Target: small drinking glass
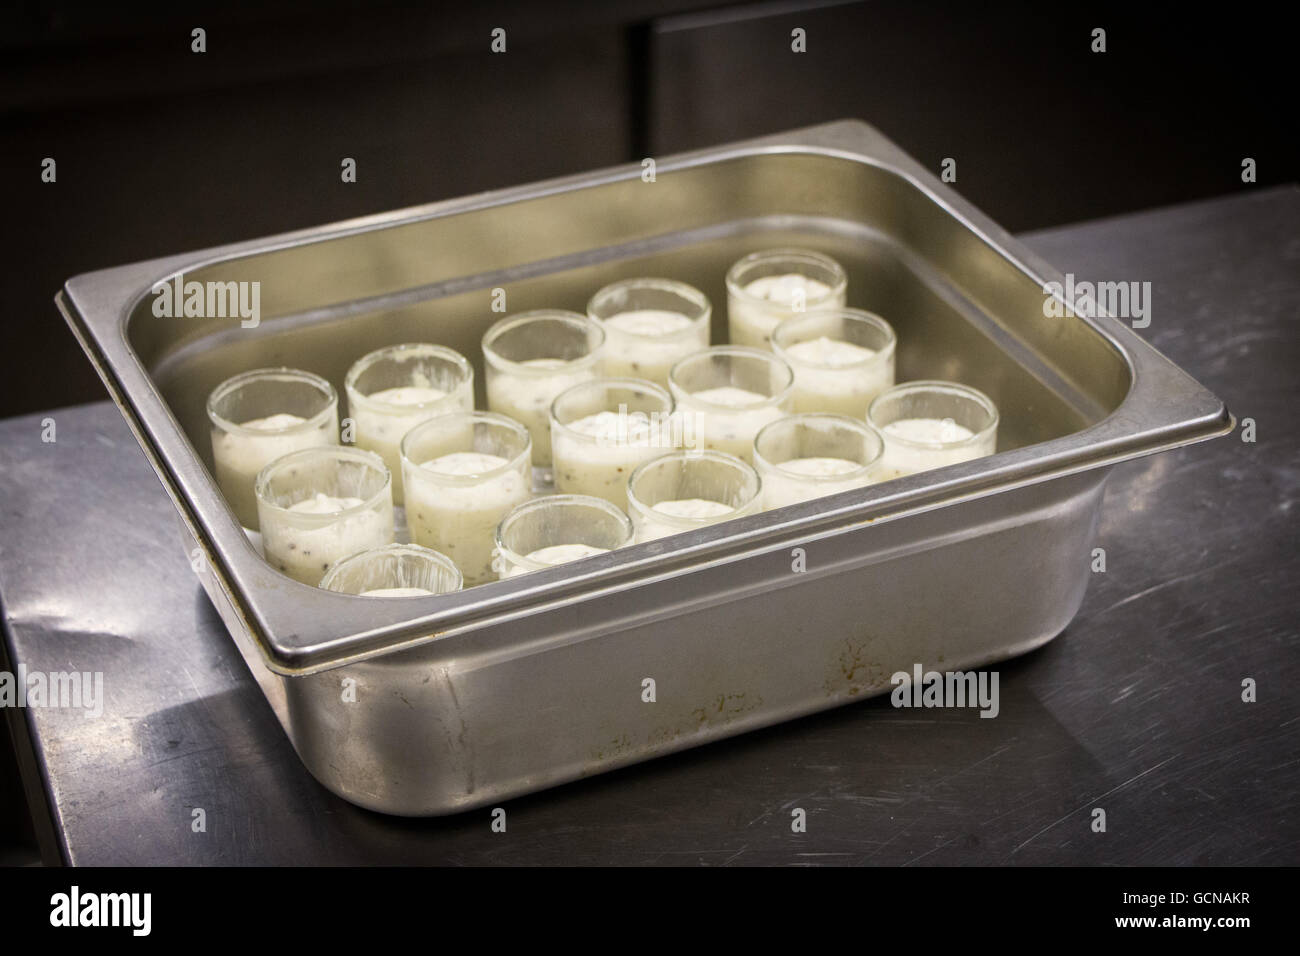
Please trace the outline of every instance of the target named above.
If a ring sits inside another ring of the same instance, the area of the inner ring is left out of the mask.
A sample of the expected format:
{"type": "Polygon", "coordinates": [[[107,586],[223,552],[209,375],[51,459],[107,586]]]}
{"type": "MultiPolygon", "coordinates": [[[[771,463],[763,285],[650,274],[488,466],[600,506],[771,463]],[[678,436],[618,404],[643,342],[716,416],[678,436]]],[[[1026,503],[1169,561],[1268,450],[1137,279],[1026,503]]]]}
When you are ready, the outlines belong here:
{"type": "Polygon", "coordinates": [[[406,519],[412,541],[447,555],[454,561],[469,586],[496,579],[492,561],[496,526],[513,507],[531,497],[531,440],[527,428],[512,419],[488,412],[459,412],[432,418],[409,431],[401,443],[402,465],[406,491],[406,519]]]}
{"type": "Polygon", "coordinates": [[[630,478],[628,492],[629,509],[638,542],[648,541],[758,512],[761,508],[761,480],[752,466],[733,455],[717,451],[697,451],[683,450],[656,458],[640,466],[630,478]]]}
{"type": "Polygon", "coordinates": [[[473,410],[473,371],[468,361],[458,352],[438,345],[415,343],[391,346],[368,353],[352,365],[345,379],[349,415],[355,424],[355,446],[379,453],[394,476],[394,504],[403,503],[400,469],[400,443],[406,432],[424,420],[448,412],[473,410]]]}
{"type": "Polygon", "coordinates": [[[211,436],[216,482],[243,527],[258,529],[257,501],[254,482],[265,465],[287,453],[303,448],[338,445],[337,396],[331,383],[307,371],[287,368],[265,368],[242,373],[224,381],[211,392],[206,407],[212,425],[211,436]]]}
{"type": "Polygon", "coordinates": [[[335,562],[355,552],[391,543],[395,536],[390,473],[378,454],[342,445],[301,449],[276,459],[259,473],[255,486],[264,556],[274,567],[304,584],[316,585],[335,562]]]}
{"type": "Polygon", "coordinates": [[[672,397],[665,389],[649,381],[625,378],[599,378],[575,385],[559,395],[552,404],[550,425],[555,488],[560,491],[602,497],[620,508],[626,508],[626,484],[632,472],[641,463],[676,448],[676,436],[672,397]]]}
{"type": "Polygon", "coordinates": [[[669,370],[678,359],[709,345],[711,304],[704,294],[690,285],[672,280],[653,278],[633,278],[607,285],[596,293],[588,304],[588,315],[602,323],[607,333],[604,358],[604,375],[646,379],[666,388],[669,370]]]}
{"type": "Polygon", "coordinates": [[[602,498],[578,494],[559,494],[540,497],[516,506],[501,522],[496,532],[497,569],[501,579],[621,548],[631,542],[634,533],[631,521],[621,509],[602,498]]]}
{"type": "Polygon", "coordinates": [[[686,443],[726,452],[747,461],[752,460],[752,443],[757,432],[766,424],[789,414],[792,397],[793,372],[787,364],[773,353],[747,347],[717,346],[689,355],[678,362],[670,372],[670,386],[682,424],[682,434],[691,437],[686,443]]]}
{"type": "Polygon", "coordinates": [[[488,330],[482,341],[486,370],[486,384],[489,409],[521,422],[529,430],[533,445],[533,464],[547,470],[551,464],[549,429],[550,405],[559,393],[576,384],[600,375],[606,333],[602,324],[587,316],[563,310],[537,310],[500,320],[488,330]]]}
{"type": "Polygon", "coordinates": [[[784,321],[806,312],[845,307],[848,277],[840,264],[830,257],[813,251],[800,249],[775,249],[751,253],[733,264],[726,276],[730,344],[770,349],[772,332],[784,321]]]}
{"type": "Polygon", "coordinates": [[[773,351],[790,365],[795,375],[792,404],[794,413],[829,412],[862,419],[871,400],[894,384],[896,337],[890,324],[875,314],[855,309],[836,309],[811,313],[783,322],[772,335],[773,351]]]}
{"type": "Polygon", "coordinates": [[[356,553],[340,560],[326,573],[319,586],[324,589],[367,597],[404,597],[425,596],[459,591],[463,583],[462,575],[450,558],[433,550],[412,544],[392,544],[356,553]]]}
{"type": "Polygon", "coordinates": [[[769,510],[872,484],[880,480],[880,463],[884,441],[864,421],[837,414],[807,413],[783,418],[764,427],[755,438],[754,466],[762,478],[764,509],[769,510]]]}
{"type": "Polygon", "coordinates": [[[883,437],[882,481],[989,455],[995,452],[999,417],[997,407],[987,395],[973,388],[956,383],[937,381],[914,381],[899,385],[879,395],[869,406],[867,420],[883,437]]]}

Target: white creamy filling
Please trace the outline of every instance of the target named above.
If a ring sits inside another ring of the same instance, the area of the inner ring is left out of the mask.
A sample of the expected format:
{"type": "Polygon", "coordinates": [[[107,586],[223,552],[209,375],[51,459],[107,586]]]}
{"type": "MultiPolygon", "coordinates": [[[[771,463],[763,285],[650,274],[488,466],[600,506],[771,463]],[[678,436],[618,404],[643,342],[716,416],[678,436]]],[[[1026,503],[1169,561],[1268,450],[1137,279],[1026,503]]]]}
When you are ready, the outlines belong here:
{"type": "Polygon", "coordinates": [[[788,273],[784,274],[761,277],[746,284],[743,289],[750,297],[788,306],[793,303],[797,293],[802,292],[804,303],[819,300],[830,292],[830,286],[815,279],[799,273],[788,273]]]}
{"type": "Polygon", "coordinates": [[[560,359],[556,358],[539,358],[535,359],[530,359],[517,363],[525,366],[539,368],[558,369],[568,365],[571,360],[560,359]]]}
{"type": "Polygon", "coordinates": [[[654,337],[670,335],[683,331],[692,325],[692,320],[682,313],[666,310],[642,309],[618,313],[604,320],[607,326],[619,331],[639,336],[654,337]]]}
{"type": "Polygon", "coordinates": [[[914,442],[934,444],[949,444],[970,439],[974,433],[951,419],[913,418],[896,420],[885,425],[883,430],[886,435],[914,442]]]}
{"type": "Polygon", "coordinates": [[[790,273],[782,275],[767,276],[752,280],[743,287],[744,296],[730,294],[728,302],[729,331],[731,344],[770,349],[772,332],[782,321],[804,312],[844,306],[844,297],[842,293],[830,298],[831,286],[801,274],[790,273]]]}
{"type": "Polygon", "coordinates": [[[788,460],[763,471],[763,503],[766,511],[865,486],[877,480],[877,468],[864,471],[861,462],[833,457],[811,457],[788,460]],[[836,480],[836,476],[849,475],[853,476],[836,480]]]}
{"type": "Polygon", "coordinates": [[[811,364],[838,368],[863,363],[878,354],[875,350],[845,341],[823,336],[818,338],[795,343],[783,349],[789,356],[797,361],[811,364]]]}
{"type": "Polygon", "coordinates": [[[340,512],[355,507],[364,503],[364,499],[350,496],[332,496],[317,492],[313,497],[297,502],[285,509],[292,512],[312,514],[326,514],[340,512]]]}
{"type": "Polygon", "coordinates": [[[549,546],[533,551],[526,555],[529,560],[539,563],[553,566],[593,555],[607,553],[609,549],[582,544],[563,544],[549,546]]]}
{"type": "Polygon", "coordinates": [[[869,361],[879,353],[874,350],[836,339],[822,337],[797,343],[783,349],[791,362],[795,377],[792,392],[792,407],[794,412],[830,412],[862,419],[871,400],[893,384],[893,361],[869,361]]]}
{"type": "Polygon", "coordinates": [[[469,452],[455,452],[424,462],[421,467],[433,472],[448,475],[465,477],[486,474],[508,464],[507,458],[489,453],[469,452]]]}
{"type": "Polygon", "coordinates": [[[507,512],[530,496],[529,481],[502,456],[476,452],[455,452],[424,463],[410,474],[406,489],[406,515],[412,541],[450,557],[460,570],[467,586],[497,579],[492,566],[495,528],[507,512]]]}
{"type": "Polygon", "coordinates": [[[841,475],[858,469],[862,467],[861,463],[851,460],[833,457],[810,457],[790,460],[779,463],[778,468],[801,476],[822,477],[841,475]]]}
{"type": "Polygon", "coordinates": [[[580,434],[595,438],[598,442],[608,445],[626,445],[645,444],[650,440],[652,428],[649,415],[643,412],[631,412],[626,414],[605,410],[567,423],[564,427],[580,434]]]}
{"type": "Polygon", "coordinates": [[[437,400],[445,397],[448,393],[440,389],[431,387],[413,385],[388,388],[369,393],[366,397],[371,401],[383,404],[405,406],[419,405],[437,400]]]}
{"type": "Polygon", "coordinates": [[[993,452],[993,442],[988,440],[974,442],[971,430],[949,419],[914,418],[895,421],[884,426],[885,447],[882,462],[885,478],[894,478],[978,458],[993,452]]]}
{"type": "Polygon", "coordinates": [[[607,339],[603,352],[604,374],[611,377],[631,377],[645,379],[666,386],[670,369],[680,358],[708,346],[709,330],[706,324],[697,324],[687,316],[678,312],[646,309],[623,312],[604,320],[607,331],[607,339]]]}
{"type": "Polygon", "coordinates": [[[282,430],[303,423],[306,419],[290,413],[277,413],[262,418],[252,419],[239,424],[244,428],[259,430],[282,430]]]}
{"type": "Polygon", "coordinates": [[[737,516],[738,510],[718,501],[698,498],[664,500],[657,503],[644,514],[639,513],[635,520],[637,533],[636,540],[642,542],[655,540],[683,532],[691,527],[702,527],[737,516]]]}
{"type": "MultiPolygon", "coordinates": [[[[529,560],[547,566],[555,566],[593,555],[607,553],[609,549],[575,543],[548,546],[533,551],[524,556],[529,560]]],[[[509,578],[524,574],[533,569],[520,564],[514,564],[505,569],[503,578],[509,578]]]]}
{"type": "Polygon", "coordinates": [[[360,596],[383,597],[404,597],[430,595],[435,592],[422,588],[416,587],[392,587],[372,589],[360,592],[360,596]]]}
{"type": "Polygon", "coordinates": [[[717,501],[697,498],[660,501],[652,506],[652,510],[674,517],[694,519],[700,519],[720,517],[730,513],[735,510],[730,506],[717,501]]]}
{"type": "Polygon", "coordinates": [[[693,398],[713,404],[725,406],[731,408],[742,408],[764,403],[769,400],[770,396],[733,386],[722,386],[703,390],[692,393],[693,398]]]}

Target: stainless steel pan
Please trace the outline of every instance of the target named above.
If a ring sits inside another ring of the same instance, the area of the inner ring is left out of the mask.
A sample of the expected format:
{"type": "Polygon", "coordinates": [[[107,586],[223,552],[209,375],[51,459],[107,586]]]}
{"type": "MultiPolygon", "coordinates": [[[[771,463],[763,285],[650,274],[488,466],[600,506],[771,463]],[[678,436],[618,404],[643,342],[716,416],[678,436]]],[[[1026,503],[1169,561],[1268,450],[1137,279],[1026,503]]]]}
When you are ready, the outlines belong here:
{"type": "Polygon", "coordinates": [[[1115,319],[1044,315],[1044,283],[1061,277],[873,129],[845,121],[658,160],[655,182],[643,182],[640,163],[78,276],[56,298],[175,503],[202,581],[308,768],[322,783],[353,803],[410,816],[457,812],[890,690],[889,675],[918,663],[941,670],[969,669],[1022,653],[1061,633],[1083,600],[1105,479],[1116,462],[1224,434],[1234,422],[1223,404],[1115,319]],[[898,378],[956,379],[989,393],[1002,413],[997,455],[447,595],[393,602],[355,598],[300,585],[268,567],[245,536],[213,481],[204,400],[213,386],[236,371],[279,363],[309,369],[340,385],[349,363],[368,350],[403,341],[440,341],[474,360],[483,406],[480,336],[493,319],[492,289],[505,289],[510,312],[552,306],[581,310],[596,288],[629,275],[668,275],[704,289],[714,303],[714,342],[726,340],[726,267],[746,252],[781,244],[817,248],[837,258],[849,273],[849,304],[884,314],[899,333],[898,378]],[[261,322],[154,316],[152,286],[179,273],[188,280],[261,282],[261,322]],[[642,700],[645,678],[655,680],[655,702],[642,700]]]}

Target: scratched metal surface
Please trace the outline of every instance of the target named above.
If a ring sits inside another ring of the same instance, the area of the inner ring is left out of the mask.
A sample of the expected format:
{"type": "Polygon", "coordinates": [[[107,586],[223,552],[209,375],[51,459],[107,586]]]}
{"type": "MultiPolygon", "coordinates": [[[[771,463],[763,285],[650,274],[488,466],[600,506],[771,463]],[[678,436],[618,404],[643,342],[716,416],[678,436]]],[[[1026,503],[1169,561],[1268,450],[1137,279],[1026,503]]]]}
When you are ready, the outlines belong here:
{"type": "Polygon", "coordinates": [[[179,552],[173,510],[116,410],[106,403],[56,411],[57,442],[41,443],[41,415],[0,422],[0,583],[10,655],[34,670],[103,670],[107,699],[102,719],[53,709],[23,711],[62,857],[76,864],[278,863],[625,864],[1300,864],[1300,663],[1295,583],[1300,565],[1293,508],[1300,482],[1300,445],[1294,420],[1300,352],[1300,192],[1289,188],[1059,229],[1028,236],[1030,246],[1077,278],[1153,282],[1152,341],[1259,428],[1255,445],[1231,437],[1120,467],[1110,484],[1101,535],[1109,570],[1096,576],[1077,620],[1050,646],[1000,667],[1001,716],[988,721],[971,712],[895,710],[880,698],[512,802],[504,835],[491,833],[487,811],[427,822],[388,818],[354,808],[320,788],[303,769],[179,552]],[[1258,681],[1258,703],[1240,701],[1242,678],[1258,681]],[[791,832],[791,809],[807,810],[807,833],[791,832]],[[1092,808],[1106,809],[1107,833],[1091,833],[1092,808]],[[206,810],[207,833],[191,830],[194,807],[206,810]]]}

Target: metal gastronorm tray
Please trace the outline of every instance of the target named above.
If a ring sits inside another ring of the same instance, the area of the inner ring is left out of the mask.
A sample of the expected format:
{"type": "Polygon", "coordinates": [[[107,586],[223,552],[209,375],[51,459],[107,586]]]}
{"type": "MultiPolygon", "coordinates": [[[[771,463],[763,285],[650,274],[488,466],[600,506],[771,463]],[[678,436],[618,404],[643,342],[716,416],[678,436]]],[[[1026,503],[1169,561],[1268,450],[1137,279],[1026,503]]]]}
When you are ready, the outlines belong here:
{"type": "Polygon", "coordinates": [[[868,125],[845,121],[657,160],[655,182],[636,164],[78,276],[68,281],[56,301],[132,428],[179,511],[188,549],[200,549],[200,577],[308,769],[325,785],[356,804],[403,815],[456,812],[879,693],[898,669],[968,669],[1021,653],[1062,632],[1083,600],[1105,479],[1114,463],[1226,433],[1234,424],[1224,405],[1113,317],[1044,316],[1044,282],[1061,277],[868,125]],[[349,362],[372,348],[405,341],[441,341],[474,360],[482,402],[481,334],[493,320],[491,289],[506,288],[510,312],[553,305],[579,310],[601,284],[632,275],[667,275],[701,287],[714,302],[714,342],[725,341],[725,270],[749,250],[780,245],[816,247],[839,259],[849,273],[849,304],[886,315],[899,333],[898,379],[956,379],[986,391],[1002,412],[996,455],[451,594],[399,601],[373,601],[306,587],[272,570],[251,545],[212,480],[205,399],[212,386],[238,370],[282,364],[314,370],[340,387],[349,362]],[[150,288],[179,273],[198,281],[260,281],[260,326],[242,329],[238,319],[158,318],[150,288]],[[656,680],[656,702],[641,700],[645,677],[656,680]],[[795,548],[803,548],[806,571],[793,571],[795,548]],[[345,678],[354,681],[355,703],[339,691],[345,678]]]}

